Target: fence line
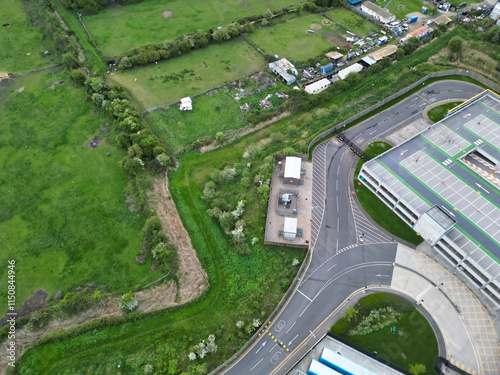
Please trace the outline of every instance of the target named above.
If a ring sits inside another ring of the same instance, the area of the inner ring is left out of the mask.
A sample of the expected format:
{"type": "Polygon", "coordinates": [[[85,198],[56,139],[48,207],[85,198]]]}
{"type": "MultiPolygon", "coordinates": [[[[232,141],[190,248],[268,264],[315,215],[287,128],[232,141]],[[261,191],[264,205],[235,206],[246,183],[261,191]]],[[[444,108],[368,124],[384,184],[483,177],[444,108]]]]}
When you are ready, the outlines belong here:
{"type": "Polygon", "coordinates": [[[439,71],[431,73],[409,86],[374,105],[360,112],[356,115],[338,124],[316,136],[310,143],[308,147],[308,153],[317,142],[323,138],[333,133],[337,130],[351,123],[391,101],[405,94],[423,83],[430,78],[450,76],[457,75],[470,77],[493,90],[494,91],[500,91],[500,85],[497,84],[475,72],[454,69],[456,70],[439,71]]]}

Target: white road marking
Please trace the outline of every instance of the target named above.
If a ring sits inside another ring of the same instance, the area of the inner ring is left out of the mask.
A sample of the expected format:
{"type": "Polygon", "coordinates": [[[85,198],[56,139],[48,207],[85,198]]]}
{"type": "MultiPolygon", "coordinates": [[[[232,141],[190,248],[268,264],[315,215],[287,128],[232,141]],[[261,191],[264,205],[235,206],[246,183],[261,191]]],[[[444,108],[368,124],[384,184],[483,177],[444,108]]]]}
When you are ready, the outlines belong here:
{"type": "Polygon", "coordinates": [[[257,364],[252,367],[250,371],[251,371],[256,367],[262,362],[264,358],[262,358],[257,364]]]}
{"type": "Polygon", "coordinates": [[[297,292],[298,292],[302,295],[307,299],[312,302],[312,300],[299,290],[297,288],[297,292]]]}
{"type": "Polygon", "coordinates": [[[338,179],[336,182],[336,191],[338,191],[338,179]]]}
{"type": "Polygon", "coordinates": [[[288,344],[289,347],[298,336],[298,333],[288,344]]]}
{"type": "Polygon", "coordinates": [[[289,334],[288,333],[296,323],[295,321],[291,326],[285,333],[285,334],[289,334]]]}
{"type": "Polygon", "coordinates": [[[276,344],[270,349],[269,353],[278,345],[276,344]]]}
{"type": "Polygon", "coordinates": [[[339,204],[338,195],[336,198],[337,210],[338,213],[339,211],[339,204]]]}
{"type": "MultiPolygon", "coordinates": [[[[338,265],[336,264],[334,265],[327,270],[328,271],[329,271],[338,265]]],[[[337,249],[338,247],[338,239],[337,241],[337,249]]]]}
{"type": "MultiPolygon", "coordinates": [[[[340,227],[339,222],[339,218],[337,218],[337,225],[336,229],[337,227],[337,232],[339,232],[339,225],[340,227]]],[[[338,244],[337,247],[338,249],[338,244]]],[[[337,240],[338,242],[338,239],[337,240]]]]}
{"type": "Polygon", "coordinates": [[[340,168],[340,164],[338,167],[337,174],[338,176],[339,174],[340,168]]]}

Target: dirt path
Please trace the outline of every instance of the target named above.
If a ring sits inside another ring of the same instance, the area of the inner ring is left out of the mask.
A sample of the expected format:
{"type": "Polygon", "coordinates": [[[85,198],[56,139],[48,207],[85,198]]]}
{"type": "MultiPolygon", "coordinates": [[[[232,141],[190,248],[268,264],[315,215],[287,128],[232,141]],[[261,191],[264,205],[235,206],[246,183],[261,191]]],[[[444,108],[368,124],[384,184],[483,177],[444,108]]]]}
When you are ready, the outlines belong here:
{"type": "MultiPolygon", "coordinates": [[[[154,180],[154,199],[157,206],[157,214],[161,219],[165,233],[176,246],[178,250],[179,260],[179,281],[180,287],[178,291],[174,281],[135,293],[139,301],[138,311],[149,312],[186,303],[200,296],[208,286],[207,276],[198,259],[187,232],[183,226],[168,188],[168,181],[167,176],[154,180]]],[[[16,345],[16,356],[18,360],[26,350],[38,339],[48,334],[61,329],[69,329],[94,319],[110,316],[123,316],[124,312],[120,309],[119,304],[120,296],[115,296],[93,307],[87,311],[69,319],[53,319],[47,326],[40,330],[33,331],[23,328],[17,330],[15,339],[16,345]]],[[[7,355],[1,355],[0,360],[0,375],[5,374],[8,360],[7,355]]],[[[7,342],[0,343],[0,352],[7,353],[7,342]]]]}
{"type": "Polygon", "coordinates": [[[182,223],[168,188],[168,181],[167,176],[154,180],[154,195],[157,202],[157,214],[161,221],[166,235],[167,235],[172,243],[176,245],[180,262],[179,271],[180,278],[179,279],[180,284],[179,295],[180,302],[187,302],[200,295],[208,286],[207,276],[200,263],[193,247],[189,236],[182,223]]]}

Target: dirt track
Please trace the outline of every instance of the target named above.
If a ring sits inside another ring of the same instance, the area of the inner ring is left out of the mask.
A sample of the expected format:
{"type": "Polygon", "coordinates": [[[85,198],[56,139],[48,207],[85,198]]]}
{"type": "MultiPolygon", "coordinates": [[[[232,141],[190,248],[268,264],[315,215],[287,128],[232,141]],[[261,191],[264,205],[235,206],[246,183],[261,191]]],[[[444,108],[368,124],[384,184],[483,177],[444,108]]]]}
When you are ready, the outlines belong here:
{"type": "MultiPolygon", "coordinates": [[[[178,291],[175,283],[162,284],[136,293],[139,301],[138,311],[147,312],[166,308],[186,303],[200,296],[208,286],[207,276],[200,263],[193,248],[188,234],[183,226],[168,188],[168,181],[166,177],[154,180],[154,199],[157,206],[157,214],[161,219],[165,234],[169,237],[171,242],[176,245],[179,257],[179,281],[180,287],[178,291]]],[[[109,316],[123,316],[124,314],[119,305],[120,296],[113,297],[83,313],[68,319],[53,319],[47,326],[40,330],[33,331],[23,328],[16,331],[16,356],[18,360],[26,350],[39,338],[60,329],[69,329],[94,319],[109,316]]],[[[6,374],[8,355],[1,355],[0,360],[0,375],[6,374]]],[[[1,342],[0,349],[1,353],[7,353],[7,342],[1,342]]]]}

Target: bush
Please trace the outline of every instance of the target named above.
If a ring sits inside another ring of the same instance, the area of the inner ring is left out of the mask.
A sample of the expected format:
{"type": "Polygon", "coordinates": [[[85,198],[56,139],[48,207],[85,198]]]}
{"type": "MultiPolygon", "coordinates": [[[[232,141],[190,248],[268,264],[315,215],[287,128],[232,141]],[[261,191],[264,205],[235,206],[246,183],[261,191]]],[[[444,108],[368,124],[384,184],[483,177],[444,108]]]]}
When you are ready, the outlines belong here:
{"type": "Polygon", "coordinates": [[[134,292],[131,291],[122,296],[121,300],[120,301],[120,308],[127,311],[131,311],[135,309],[138,305],[138,300],[134,292]]]}

